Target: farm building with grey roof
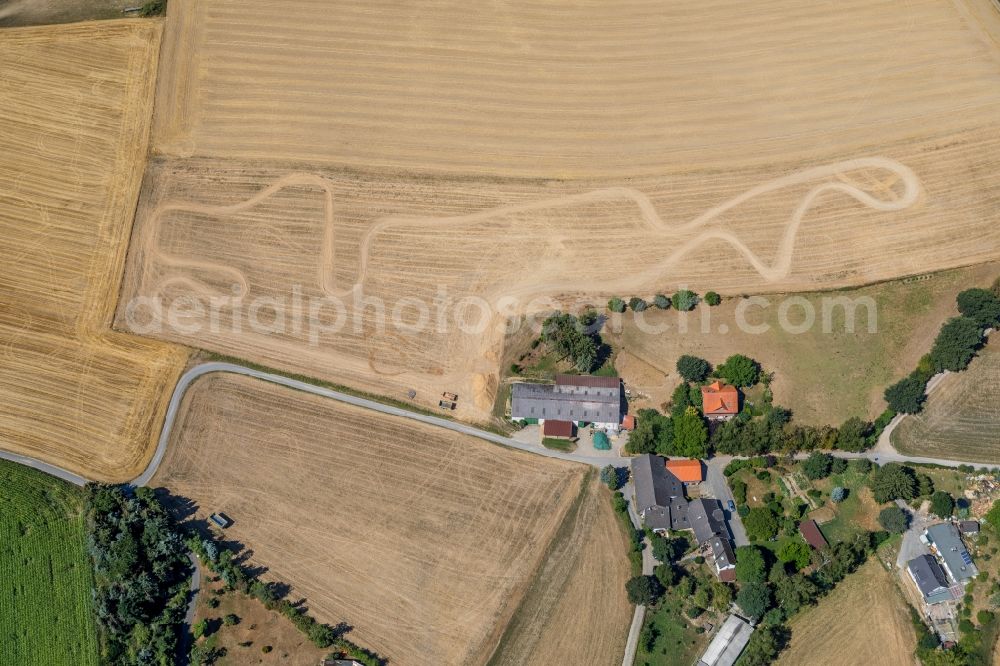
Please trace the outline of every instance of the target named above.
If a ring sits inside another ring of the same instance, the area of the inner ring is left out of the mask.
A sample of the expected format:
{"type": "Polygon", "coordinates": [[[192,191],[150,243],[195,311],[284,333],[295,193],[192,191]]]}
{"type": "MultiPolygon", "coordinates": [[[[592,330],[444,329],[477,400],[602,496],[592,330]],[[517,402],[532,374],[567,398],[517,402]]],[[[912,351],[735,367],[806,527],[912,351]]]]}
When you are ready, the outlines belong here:
{"type": "Polygon", "coordinates": [[[617,431],[622,421],[623,405],[621,383],[618,378],[565,375],[558,375],[555,384],[519,383],[512,386],[511,417],[515,420],[543,423],[547,420],[572,421],[580,424],[591,423],[600,428],[617,431]]]}

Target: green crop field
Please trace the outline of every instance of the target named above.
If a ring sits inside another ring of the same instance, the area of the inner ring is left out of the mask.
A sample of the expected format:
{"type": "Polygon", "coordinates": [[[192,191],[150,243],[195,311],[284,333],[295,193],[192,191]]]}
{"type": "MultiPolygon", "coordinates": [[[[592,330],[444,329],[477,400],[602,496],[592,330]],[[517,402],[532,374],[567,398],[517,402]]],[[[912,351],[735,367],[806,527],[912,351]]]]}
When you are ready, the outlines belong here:
{"type": "Polygon", "coordinates": [[[60,480],[26,467],[0,460],[0,664],[62,666],[85,666],[98,663],[97,639],[91,607],[92,574],[85,548],[82,490],[60,480]]]}

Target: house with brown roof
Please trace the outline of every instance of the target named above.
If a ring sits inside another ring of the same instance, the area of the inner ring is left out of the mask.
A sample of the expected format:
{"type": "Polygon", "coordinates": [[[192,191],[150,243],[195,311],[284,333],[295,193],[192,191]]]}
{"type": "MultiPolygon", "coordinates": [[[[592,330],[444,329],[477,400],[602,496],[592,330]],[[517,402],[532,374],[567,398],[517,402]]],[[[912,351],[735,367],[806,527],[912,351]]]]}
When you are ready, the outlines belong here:
{"type": "Polygon", "coordinates": [[[827,546],[828,543],[820,530],[818,525],[815,520],[803,520],[799,525],[799,530],[805,541],[814,549],[819,550],[827,546]]]}
{"type": "Polygon", "coordinates": [[[667,469],[680,481],[685,485],[694,485],[700,483],[704,480],[703,470],[701,461],[696,459],[668,459],[665,465],[667,469]]]}
{"type": "Polygon", "coordinates": [[[734,387],[718,380],[701,388],[702,398],[702,412],[707,419],[720,421],[732,419],[739,411],[739,391],[734,387]]]}

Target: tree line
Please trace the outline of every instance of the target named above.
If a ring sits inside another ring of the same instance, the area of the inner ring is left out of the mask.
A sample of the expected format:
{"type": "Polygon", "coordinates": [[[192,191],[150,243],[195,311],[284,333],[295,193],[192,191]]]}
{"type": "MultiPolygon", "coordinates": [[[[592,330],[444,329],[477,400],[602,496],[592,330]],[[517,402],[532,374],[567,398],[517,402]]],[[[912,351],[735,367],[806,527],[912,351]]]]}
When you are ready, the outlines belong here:
{"type": "Polygon", "coordinates": [[[94,602],[102,663],[117,665],[152,664],[167,666],[177,662],[189,593],[190,564],[181,531],[150,489],[92,483],[86,486],[86,505],[87,549],[93,566],[95,587],[94,602]]]}
{"type": "Polygon", "coordinates": [[[994,286],[993,290],[978,288],[967,289],[959,293],[956,300],[960,316],[951,318],[942,325],[929,353],[921,358],[916,369],[907,376],[886,389],[884,395],[890,409],[898,413],[916,414],[922,410],[926,397],[926,387],[932,376],[943,371],[961,371],[966,369],[978,350],[984,343],[984,330],[1000,326],[1000,299],[994,286]]]}

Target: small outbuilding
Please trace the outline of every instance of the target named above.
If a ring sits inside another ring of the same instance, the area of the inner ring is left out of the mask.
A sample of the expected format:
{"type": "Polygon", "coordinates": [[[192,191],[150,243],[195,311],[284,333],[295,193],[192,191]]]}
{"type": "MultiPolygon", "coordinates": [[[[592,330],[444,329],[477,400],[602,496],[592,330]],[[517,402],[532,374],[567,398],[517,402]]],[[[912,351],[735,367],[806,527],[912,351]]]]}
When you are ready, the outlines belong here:
{"type": "Polygon", "coordinates": [[[543,437],[550,438],[571,439],[575,433],[575,426],[573,422],[561,420],[550,420],[545,421],[543,425],[543,437]]]}
{"type": "Polygon", "coordinates": [[[980,530],[980,522],[973,520],[959,521],[959,529],[962,534],[978,535],[980,530]]]}
{"type": "Polygon", "coordinates": [[[828,543],[815,520],[803,520],[799,525],[799,531],[806,542],[814,549],[819,550],[826,547],[828,543]]]}
{"type": "Polygon", "coordinates": [[[723,624],[697,663],[697,666],[733,666],[748,643],[754,630],[750,624],[736,615],[730,615],[723,624]]]}
{"type": "Polygon", "coordinates": [[[214,524],[223,529],[225,529],[232,525],[233,521],[227,516],[223,513],[219,512],[211,514],[209,518],[214,524]]]}

